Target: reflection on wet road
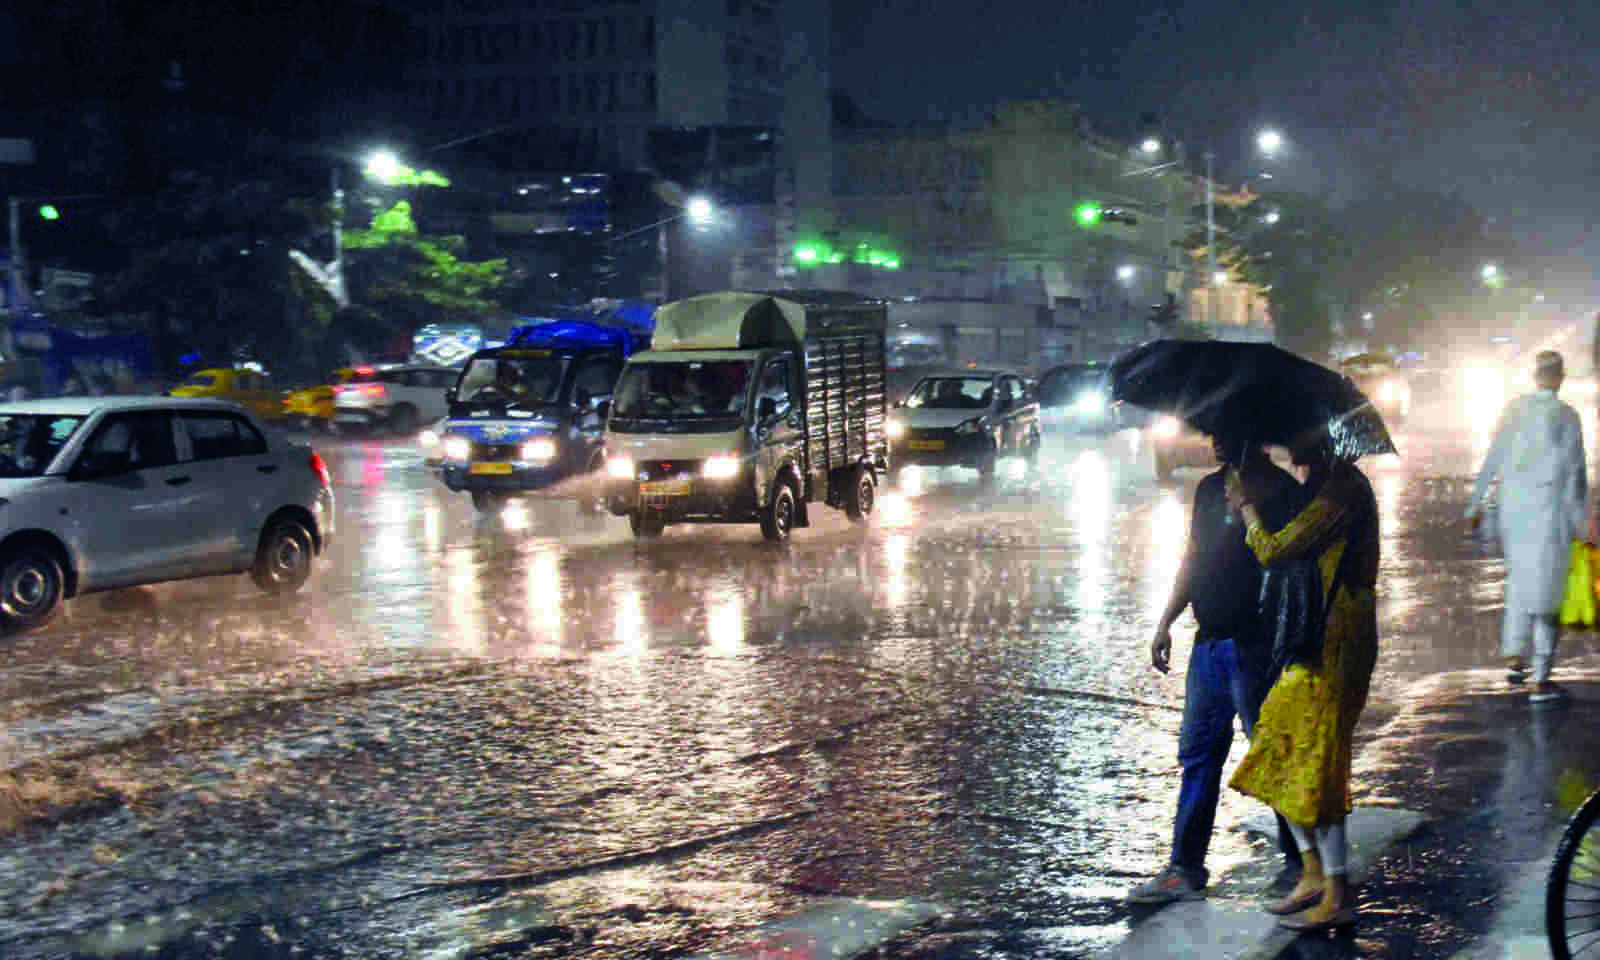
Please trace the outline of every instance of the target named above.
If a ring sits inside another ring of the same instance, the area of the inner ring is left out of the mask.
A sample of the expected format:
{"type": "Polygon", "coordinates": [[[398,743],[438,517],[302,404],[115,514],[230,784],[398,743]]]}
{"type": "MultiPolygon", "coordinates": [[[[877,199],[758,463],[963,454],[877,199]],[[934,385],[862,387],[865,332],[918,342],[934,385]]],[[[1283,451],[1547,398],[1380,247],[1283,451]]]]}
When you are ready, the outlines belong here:
{"type": "MultiPolygon", "coordinates": [[[[1124,930],[1123,891],[1166,860],[1183,673],[1161,678],[1147,666],[1147,643],[1177,567],[1196,472],[1163,489],[1130,442],[1052,446],[1034,476],[1006,476],[990,491],[964,471],[911,475],[864,529],[823,508],[783,549],[764,544],[755,526],[672,527],[660,541],[635,544],[623,519],[579,517],[573,503],[527,499],[487,517],[431,480],[410,448],[394,442],[320,442],[338,484],[341,533],[307,593],[291,600],[265,599],[238,577],[81,598],[49,629],[0,649],[0,696],[6,720],[0,807],[0,953],[17,956],[219,934],[246,917],[314,953],[385,957],[514,936],[550,939],[575,954],[715,945],[825,893],[932,901],[969,916],[1020,916],[1057,955],[1077,955],[1124,930]]],[[[1462,536],[1474,443],[1402,434],[1403,459],[1367,464],[1383,512],[1382,656],[1374,686],[1375,716],[1420,676],[1492,662],[1502,567],[1490,545],[1462,536]]],[[[1210,866],[1215,873],[1253,854],[1231,825],[1260,809],[1225,795],[1210,866]]]]}

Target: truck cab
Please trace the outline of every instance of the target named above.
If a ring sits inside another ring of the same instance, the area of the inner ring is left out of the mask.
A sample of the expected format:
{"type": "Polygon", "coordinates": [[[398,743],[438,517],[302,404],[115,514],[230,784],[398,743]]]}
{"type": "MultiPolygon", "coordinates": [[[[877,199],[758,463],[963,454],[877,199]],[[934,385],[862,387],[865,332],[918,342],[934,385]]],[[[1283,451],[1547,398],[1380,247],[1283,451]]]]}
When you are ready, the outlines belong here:
{"type": "Polygon", "coordinates": [[[840,293],[783,291],[778,293],[724,292],[696,297],[663,306],[656,315],[654,348],[631,356],[618,384],[606,427],[607,509],[628,518],[637,537],[658,536],[669,523],[759,522],[767,539],[783,541],[794,527],[809,526],[808,504],[819,501],[846,511],[853,520],[865,520],[873,510],[876,486],[887,470],[885,347],[886,307],[880,302],[840,293]]]}
{"type": "Polygon", "coordinates": [[[447,489],[469,492],[479,511],[496,510],[507,498],[536,491],[576,499],[585,513],[598,510],[598,502],[580,478],[596,473],[603,464],[604,425],[616,380],[639,337],[630,331],[568,320],[517,328],[504,346],[477,351],[467,360],[448,395],[449,412],[439,432],[442,457],[440,476],[447,489]]]}

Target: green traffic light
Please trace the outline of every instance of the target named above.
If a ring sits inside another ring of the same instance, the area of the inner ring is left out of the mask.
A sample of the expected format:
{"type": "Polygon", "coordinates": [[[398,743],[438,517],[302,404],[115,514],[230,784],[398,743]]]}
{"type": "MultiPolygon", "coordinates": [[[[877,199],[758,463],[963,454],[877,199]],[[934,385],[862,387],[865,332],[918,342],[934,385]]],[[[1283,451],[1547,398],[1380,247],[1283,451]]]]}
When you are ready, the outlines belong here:
{"type": "Polygon", "coordinates": [[[1080,225],[1087,227],[1094,226],[1099,220],[1101,216],[1101,211],[1098,205],[1085,203],[1080,205],[1076,208],[1075,215],[1080,225]]]}
{"type": "Polygon", "coordinates": [[[46,220],[58,220],[60,216],[58,209],[54,206],[50,204],[45,204],[39,207],[38,213],[40,217],[46,220]]]}

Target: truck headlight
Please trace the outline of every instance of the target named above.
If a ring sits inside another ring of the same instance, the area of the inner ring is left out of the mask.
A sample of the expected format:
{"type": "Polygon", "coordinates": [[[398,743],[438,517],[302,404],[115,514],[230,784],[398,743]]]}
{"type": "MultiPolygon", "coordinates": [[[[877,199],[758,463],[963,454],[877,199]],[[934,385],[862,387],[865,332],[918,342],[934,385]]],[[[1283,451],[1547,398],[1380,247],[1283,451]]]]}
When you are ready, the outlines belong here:
{"type": "Polygon", "coordinates": [[[538,437],[525,442],[520,448],[520,459],[525,462],[544,463],[554,459],[556,455],[556,446],[554,441],[547,437],[538,437]]]}
{"type": "Polygon", "coordinates": [[[887,421],[885,429],[887,436],[891,439],[897,439],[903,436],[906,430],[905,424],[899,419],[891,416],[887,421]]]}
{"type": "Polygon", "coordinates": [[[612,478],[626,480],[633,478],[635,467],[633,461],[626,457],[606,458],[606,467],[607,475],[612,478]]]}
{"type": "Polygon", "coordinates": [[[739,458],[731,455],[716,455],[705,460],[702,465],[701,472],[704,477],[711,479],[728,479],[738,476],[742,465],[739,458]]]}
{"type": "Polygon", "coordinates": [[[469,459],[471,451],[471,444],[465,437],[452,435],[445,438],[443,445],[445,455],[448,459],[462,461],[469,459]]]}
{"type": "Polygon", "coordinates": [[[1170,416],[1162,416],[1156,420],[1152,428],[1153,434],[1157,437],[1163,439],[1173,439],[1178,435],[1180,427],[1178,418],[1170,416]]]}
{"type": "Polygon", "coordinates": [[[955,429],[954,433],[965,435],[977,434],[981,429],[981,418],[973,418],[960,423],[955,429]]]}

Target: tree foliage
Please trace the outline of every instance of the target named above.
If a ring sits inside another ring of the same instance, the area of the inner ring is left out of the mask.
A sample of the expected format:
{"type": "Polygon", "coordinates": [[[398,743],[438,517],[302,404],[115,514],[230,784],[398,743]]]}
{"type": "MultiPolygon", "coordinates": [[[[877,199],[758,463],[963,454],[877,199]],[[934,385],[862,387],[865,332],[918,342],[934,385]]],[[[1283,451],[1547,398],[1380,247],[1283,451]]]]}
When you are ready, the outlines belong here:
{"type": "Polygon", "coordinates": [[[496,294],[507,284],[508,266],[504,258],[479,261],[465,260],[466,240],[460,236],[428,236],[419,233],[408,202],[404,200],[374,215],[369,228],[345,234],[346,274],[353,302],[366,304],[404,327],[448,319],[480,319],[502,313],[496,294]]]}

